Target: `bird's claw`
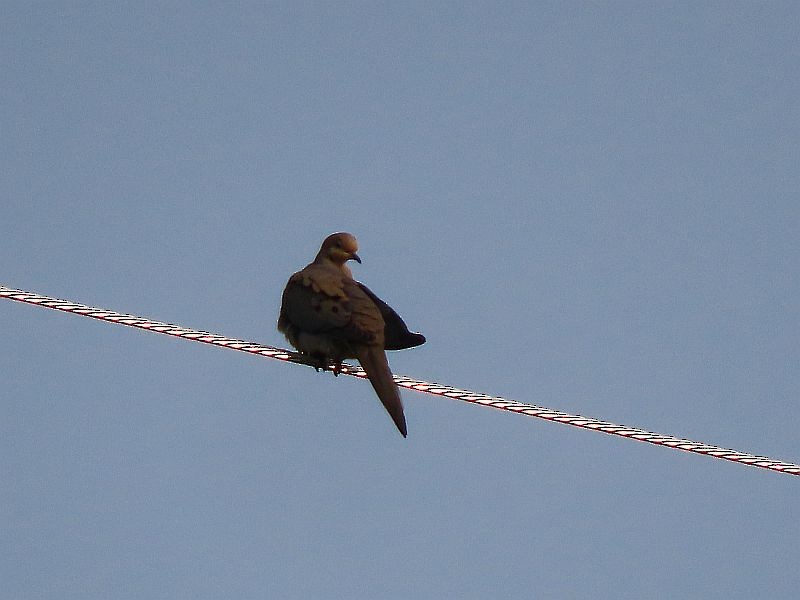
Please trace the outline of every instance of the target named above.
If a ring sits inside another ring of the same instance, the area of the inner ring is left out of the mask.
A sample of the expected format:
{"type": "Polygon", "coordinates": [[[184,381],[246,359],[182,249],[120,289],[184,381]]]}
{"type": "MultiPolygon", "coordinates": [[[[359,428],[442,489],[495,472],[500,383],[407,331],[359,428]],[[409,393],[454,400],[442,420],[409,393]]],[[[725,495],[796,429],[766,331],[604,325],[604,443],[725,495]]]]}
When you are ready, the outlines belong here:
{"type": "Polygon", "coordinates": [[[312,356],[311,359],[311,365],[315,370],[315,372],[326,371],[331,371],[337,378],[342,371],[342,360],[331,360],[326,357],[312,356]]]}

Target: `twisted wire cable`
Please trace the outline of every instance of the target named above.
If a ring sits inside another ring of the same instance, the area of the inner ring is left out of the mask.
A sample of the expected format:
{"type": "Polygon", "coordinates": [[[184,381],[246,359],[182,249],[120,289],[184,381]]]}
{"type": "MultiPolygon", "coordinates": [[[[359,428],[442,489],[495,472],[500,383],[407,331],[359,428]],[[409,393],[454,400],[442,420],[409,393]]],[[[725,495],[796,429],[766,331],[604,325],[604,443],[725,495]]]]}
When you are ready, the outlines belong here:
{"type": "MultiPolygon", "coordinates": [[[[657,445],[793,475],[800,475],[800,465],[681,438],[657,433],[551,409],[544,407],[408,377],[395,375],[394,379],[399,386],[417,391],[525,415],[584,429],[592,430],[657,445]]],[[[149,319],[142,317],[89,306],[0,285],[0,298],[88,317],[111,323],[115,323],[189,340],[236,350],[288,362],[313,366],[315,365],[301,354],[283,349],[149,319]]],[[[366,379],[366,374],[361,367],[345,363],[341,373],[366,379]]]]}

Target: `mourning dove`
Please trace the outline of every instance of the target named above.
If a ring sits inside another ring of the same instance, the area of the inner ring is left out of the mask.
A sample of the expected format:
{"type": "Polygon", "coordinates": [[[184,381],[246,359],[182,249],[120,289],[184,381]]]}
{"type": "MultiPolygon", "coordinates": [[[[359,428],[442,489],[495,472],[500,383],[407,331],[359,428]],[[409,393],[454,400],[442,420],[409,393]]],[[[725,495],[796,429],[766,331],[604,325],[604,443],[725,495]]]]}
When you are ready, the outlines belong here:
{"type": "Polygon", "coordinates": [[[336,376],[340,372],[342,359],[358,358],[378,396],[402,435],[408,436],[400,393],[389,367],[385,351],[415,347],[425,342],[424,335],[410,332],[398,314],[364,285],[354,280],[346,262],[352,259],[361,264],[356,237],[348,233],[334,233],[325,239],[313,262],[291,276],[283,293],[278,328],[298,351],[314,360],[320,369],[332,369],[336,376]]]}

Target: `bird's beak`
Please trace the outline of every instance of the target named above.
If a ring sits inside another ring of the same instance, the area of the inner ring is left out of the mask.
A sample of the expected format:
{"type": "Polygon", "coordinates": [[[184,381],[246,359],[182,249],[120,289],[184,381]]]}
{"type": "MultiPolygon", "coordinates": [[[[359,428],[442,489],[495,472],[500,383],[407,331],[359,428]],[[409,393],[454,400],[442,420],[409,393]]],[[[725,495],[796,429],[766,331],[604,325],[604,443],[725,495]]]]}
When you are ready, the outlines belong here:
{"type": "Polygon", "coordinates": [[[350,259],[354,260],[360,264],[362,263],[361,259],[358,255],[358,254],[354,252],[350,255],[350,259]]]}

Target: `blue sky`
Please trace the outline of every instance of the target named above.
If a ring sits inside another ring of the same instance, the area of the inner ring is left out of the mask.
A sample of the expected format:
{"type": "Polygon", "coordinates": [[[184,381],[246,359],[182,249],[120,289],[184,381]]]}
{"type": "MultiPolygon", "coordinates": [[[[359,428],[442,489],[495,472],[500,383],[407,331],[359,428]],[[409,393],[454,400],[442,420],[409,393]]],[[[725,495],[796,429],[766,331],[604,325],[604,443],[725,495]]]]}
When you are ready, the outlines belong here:
{"type": "MultiPolygon", "coordinates": [[[[362,244],[354,274],[389,302],[429,343],[389,356],[396,372],[782,459],[800,462],[800,323],[800,108],[800,9],[795,2],[313,3],[5,3],[0,10],[0,173],[2,284],[274,345],[286,345],[274,325],[287,276],[310,261],[328,232],[351,230],[362,244]]],[[[402,440],[365,382],[7,302],[0,302],[5,344],[0,429],[0,579],[8,598],[580,598],[616,597],[793,598],[796,593],[800,516],[795,478],[404,391],[409,437],[402,440]]]]}

